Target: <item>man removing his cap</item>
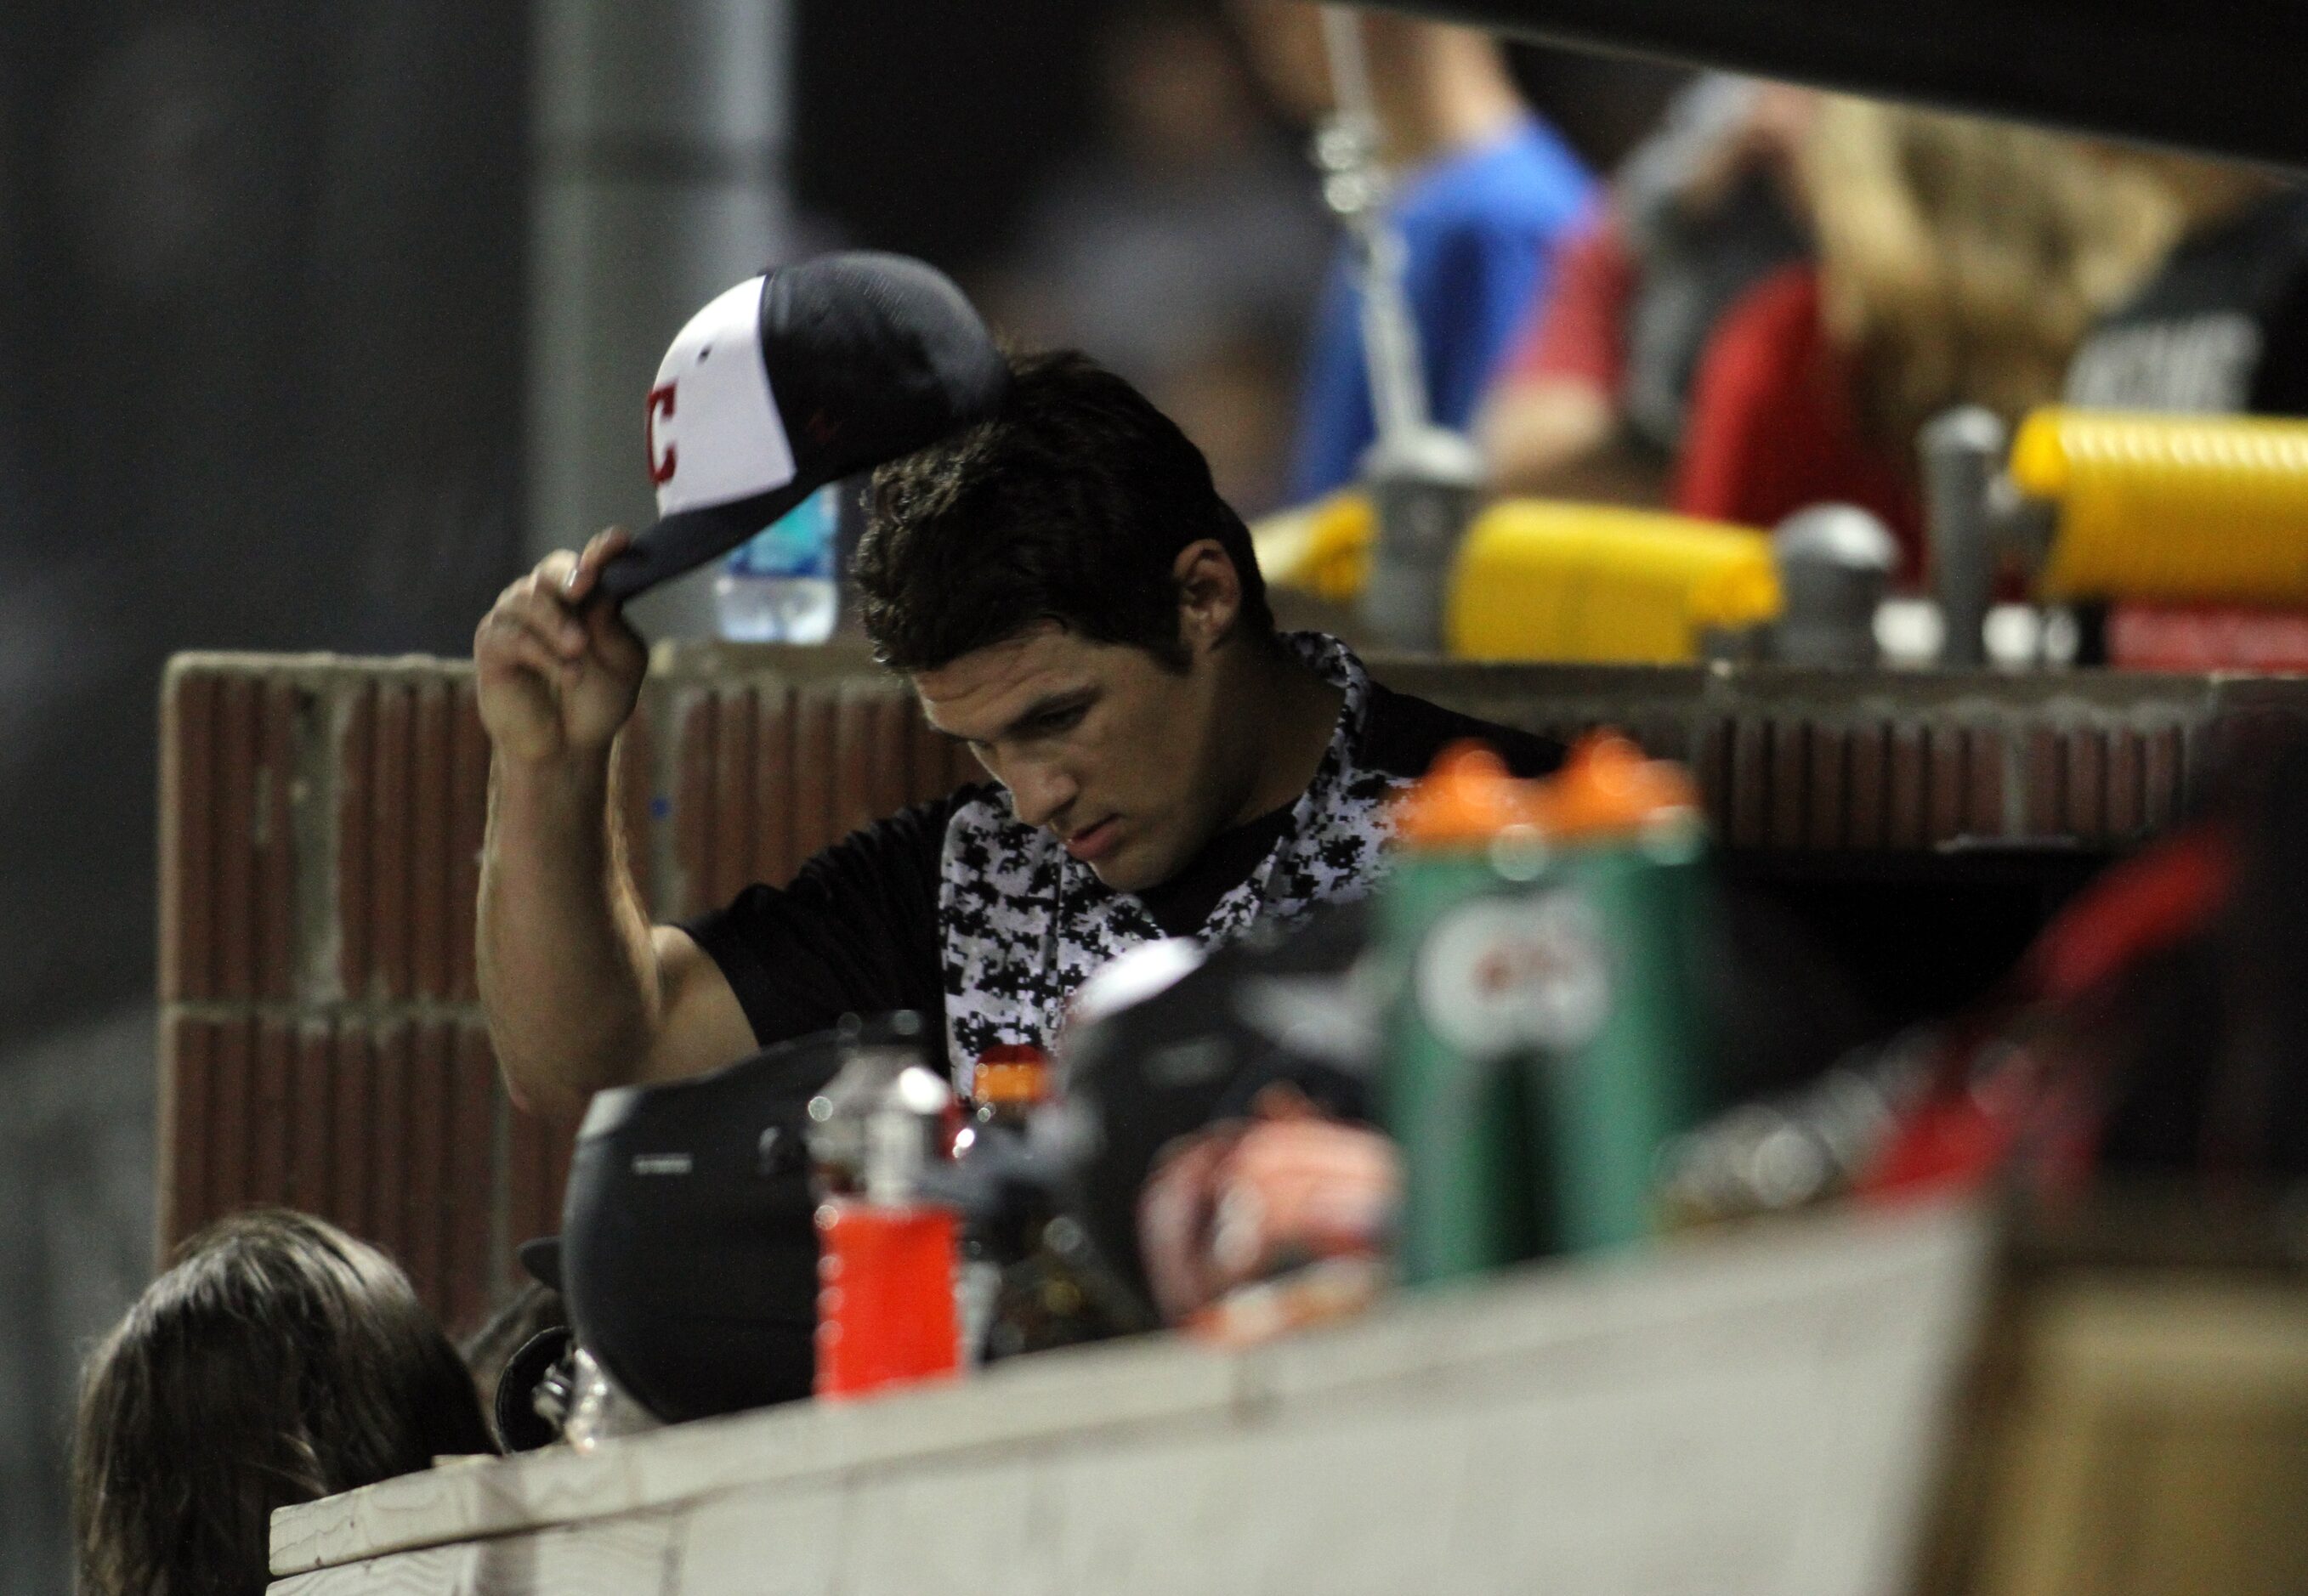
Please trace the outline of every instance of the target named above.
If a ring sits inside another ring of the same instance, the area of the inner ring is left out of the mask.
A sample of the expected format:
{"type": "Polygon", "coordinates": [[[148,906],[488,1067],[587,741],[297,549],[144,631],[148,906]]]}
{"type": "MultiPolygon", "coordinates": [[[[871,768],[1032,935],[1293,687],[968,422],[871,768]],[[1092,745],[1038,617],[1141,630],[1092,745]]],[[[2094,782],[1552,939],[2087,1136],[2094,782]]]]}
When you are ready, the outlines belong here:
{"type": "Polygon", "coordinates": [[[1483,737],[1526,776],[1553,768],[1556,745],[1385,690],[1335,638],[1277,631],[1244,523],[1217,494],[1200,450],[1130,385],[1074,352],[1003,358],[951,285],[915,262],[840,255],[771,272],[718,300],[676,339],[650,399],[651,467],[664,518],[636,539],[613,530],[547,559],[503,594],[475,637],[479,705],[494,751],[478,933],[483,997],[510,1090],[528,1107],[569,1113],[599,1088],[693,1076],[854,1013],[910,1008],[942,1017],[950,1062],[961,1078],[989,1048],[1049,1043],[1075,988],[1112,957],[1166,934],[1214,944],[1366,893],[1382,865],[1387,801],[1453,739],[1483,737]],[[686,924],[650,925],[629,875],[609,797],[612,742],[636,703],[646,656],[615,601],[735,545],[817,485],[877,465],[855,577],[876,657],[908,679],[932,725],[967,742],[992,779],[891,816],[823,851],[786,887],[760,885],[686,924]]]}

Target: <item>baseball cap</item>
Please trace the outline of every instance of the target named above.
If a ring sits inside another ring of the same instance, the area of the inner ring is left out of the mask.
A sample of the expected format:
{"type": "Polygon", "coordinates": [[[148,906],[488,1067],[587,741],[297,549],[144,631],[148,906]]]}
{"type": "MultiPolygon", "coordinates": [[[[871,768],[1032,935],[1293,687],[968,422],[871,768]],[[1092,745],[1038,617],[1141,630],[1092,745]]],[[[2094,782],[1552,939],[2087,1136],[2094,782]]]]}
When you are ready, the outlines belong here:
{"type": "Polygon", "coordinates": [[[848,251],[772,269],[728,289],[697,313],[670,344],[648,396],[644,437],[659,517],[603,569],[599,590],[615,599],[629,598],[746,542],[822,486],[913,452],[994,413],[1007,390],[1008,368],[983,322],[952,280],[923,262],[897,254],[848,251]]]}

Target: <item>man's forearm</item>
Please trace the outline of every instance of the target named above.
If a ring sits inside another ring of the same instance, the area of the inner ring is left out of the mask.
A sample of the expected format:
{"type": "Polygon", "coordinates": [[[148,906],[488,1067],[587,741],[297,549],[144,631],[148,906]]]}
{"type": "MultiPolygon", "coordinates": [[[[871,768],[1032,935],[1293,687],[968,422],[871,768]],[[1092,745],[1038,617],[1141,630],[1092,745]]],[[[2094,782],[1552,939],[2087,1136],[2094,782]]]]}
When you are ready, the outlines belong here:
{"type": "Polygon", "coordinates": [[[649,1055],[659,1023],[659,994],[649,926],[632,884],[614,817],[612,759],[599,759],[569,766],[530,767],[494,760],[481,876],[477,951],[481,991],[495,1049],[511,1092],[528,1107],[573,1112],[593,1091],[634,1080],[649,1055]]]}

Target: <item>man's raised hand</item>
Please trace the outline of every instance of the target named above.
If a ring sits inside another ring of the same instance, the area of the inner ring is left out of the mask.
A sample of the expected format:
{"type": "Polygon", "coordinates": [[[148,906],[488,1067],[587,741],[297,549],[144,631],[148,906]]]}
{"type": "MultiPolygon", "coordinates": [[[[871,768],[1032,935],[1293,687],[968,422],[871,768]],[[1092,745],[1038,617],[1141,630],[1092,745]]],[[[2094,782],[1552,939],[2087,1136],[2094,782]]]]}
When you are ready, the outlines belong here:
{"type": "Polygon", "coordinates": [[[631,541],[623,528],[610,528],[591,539],[581,553],[556,551],[505,589],[476,630],[474,652],[479,713],[498,758],[538,764],[601,756],[633,709],[646,667],[646,648],[613,605],[595,594],[601,567],[631,541]]]}

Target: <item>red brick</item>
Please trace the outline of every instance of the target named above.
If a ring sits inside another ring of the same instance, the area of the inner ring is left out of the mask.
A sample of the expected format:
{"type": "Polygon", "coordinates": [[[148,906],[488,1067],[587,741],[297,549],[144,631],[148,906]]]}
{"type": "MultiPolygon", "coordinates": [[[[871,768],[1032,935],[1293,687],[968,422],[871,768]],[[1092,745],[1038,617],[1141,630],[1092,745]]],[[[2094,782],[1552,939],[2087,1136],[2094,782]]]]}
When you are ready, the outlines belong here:
{"type": "Polygon", "coordinates": [[[331,1191],[325,1215],[354,1233],[365,1236],[374,1233],[372,1210],[378,1174],[372,1162],[372,1128],[377,1111],[368,1033],[356,1023],[346,1022],[335,1028],[332,1062],[331,1191]]]}
{"type": "Polygon", "coordinates": [[[2184,799],[2184,752],[2183,731],[2177,727],[2166,727],[2143,734],[2143,823],[2153,830],[2170,826],[2180,818],[2184,799]]]}
{"type": "Polygon", "coordinates": [[[1967,831],[1966,801],[1969,784],[1967,766],[1968,744],[1964,730],[1957,725],[1942,725],[1929,726],[1924,733],[1926,771],[1925,780],[1925,837],[1932,845],[1951,839],[1967,831]]]}
{"type": "Polygon", "coordinates": [[[252,1132],[250,1116],[254,1090],[252,1023],[243,1018],[218,1022],[213,1031],[209,1128],[209,1210],[212,1214],[228,1213],[248,1206],[255,1194],[251,1193],[252,1132]]]}
{"type": "Polygon", "coordinates": [[[1711,716],[1702,723],[1696,735],[1692,768],[1705,809],[1718,834],[1728,838],[1732,825],[1731,749],[1733,739],[1729,722],[1711,716]]]}
{"type": "Polygon", "coordinates": [[[1885,845],[1897,850],[1918,850],[1928,842],[1928,762],[1926,734],[1920,725],[1896,724],[1890,728],[1887,776],[1885,845]]]}
{"type": "Polygon", "coordinates": [[[2141,734],[2127,727],[2110,732],[2108,745],[2106,824],[2110,837],[2120,841],[2138,837],[2144,826],[2142,783],[2144,765],[2141,734]]]}
{"type": "Polygon", "coordinates": [[[1845,845],[1856,849],[1878,850],[1889,845],[1889,729],[1879,725],[1856,728],[1848,734],[1847,759],[1848,772],[1845,811],[1845,845]]]}
{"type": "Polygon", "coordinates": [[[215,995],[230,1000],[246,1000],[255,994],[254,941],[255,858],[252,845],[254,806],[257,685],[246,674],[233,671],[220,679],[216,710],[215,826],[213,847],[215,995]]]}
{"type": "Polygon", "coordinates": [[[1751,846],[1761,845],[1767,837],[1770,769],[1768,761],[1770,725],[1756,717],[1735,722],[1731,732],[1727,830],[1734,845],[1751,846]]]}
{"type": "Polygon", "coordinates": [[[1806,778],[1806,825],[1799,843],[1812,849],[1831,850],[1844,847],[1847,835],[1847,769],[1849,734],[1844,729],[1815,725],[1809,729],[1809,754],[1806,778]]]}
{"type": "Polygon", "coordinates": [[[411,724],[409,845],[409,948],[411,991],[420,997],[446,1000],[453,991],[454,945],[461,929],[452,923],[452,734],[448,682],[436,677],[417,683],[412,691],[411,724]]]}
{"type": "Polygon", "coordinates": [[[214,759],[216,681],[207,674],[178,669],[170,675],[163,705],[160,995],[163,1000],[200,999],[213,995],[214,759]]]}
{"type": "Polygon", "coordinates": [[[409,1113],[403,1186],[406,1204],[400,1257],[423,1300],[437,1313],[446,1311],[444,1264],[449,1243],[448,1223],[453,1209],[453,1174],[449,1162],[451,1034],[448,1022],[429,1021],[415,1026],[409,1044],[407,1100],[409,1113]]]}
{"type": "Polygon", "coordinates": [[[674,815],[676,851],[681,884],[677,899],[666,906],[671,918],[699,912],[710,905],[718,879],[713,831],[714,757],[716,747],[717,704],[711,693],[701,691],[685,697],[675,710],[677,768],[674,815]]]}
{"type": "Polygon", "coordinates": [[[1789,717],[1770,723],[1769,811],[1769,842],[1774,848],[1795,849],[1804,846],[1807,828],[1807,805],[1813,797],[1810,782],[1812,729],[1800,719],[1789,717]]]}
{"type": "Polygon", "coordinates": [[[478,995],[474,939],[478,910],[479,856],[486,832],[488,747],[469,681],[457,685],[451,712],[451,799],[448,919],[452,934],[450,944],[450,995],[456,1000],[470,1000],[478,995]]]}
{"type": "Polygon", "coordinates": [[[2066,768],[2067,829],[2071,836],[2095,843],[2107,837],[2107,756],[2105,734],[2096,728],[2077,728],[2068,733],[2066,768]]]}
{"type": "Polygon", "coordinates": [[[805,688],[797,692],[795,706],[796,726],[794,759],[785,793],[792,806],[797,855],[803,860],[838,839],[840,835],[835,810],[835,702],[830,691],[822,688],[805,688]]]}
{"type": "Polygon", "coordinates": [[[298,777],[298,736],[303,693],[290,682],[276,681],[266,683],[263,694],[258,755],[263,772],[257,811],[255,900],[257,949],[257,991],[265,998],[281,1001],[295,996],[298,974],[296,965],[296,789],[298,777]]]}
{"type": "Polygon", "coordinates": [[[917,700],[908,694],[905,726],[912,745],[909,758],[909,803],[935,799],[952,790],[952,739],[934,730],[921,713],[917,700]]]}
{"type": "Polygon", "coordinates": [[[757,843],[755,761],[756,709],[752,692],[742,687],[729,687],[719,691],[714,726],[712,815],[714,874],[706,897],[709,904],[725,904],[751,883],[757,843]]]}
{"type": "Polygon", "coordinates": [[[912,766],[912,724],[917,713],[910,692],[901,693],[883,689],[876,694],[874,704],[874,783],[871,801],[872,819],[881,819],[916,801],[917,782],[912,766]]]}
{"type": "Polygon", "coordinates": [[[290,1205],[322,1214],[333,1211],[337,1201],[334,1172],[336,1075],[332,1035],[327,1024],[310,1018],[300,1026],[296,1040],[296,1059],[292,1080],[287,1189],[290,1205]]]}
{"type": "Polygon", "coordinates": [[[515,1108],[510,1118],[506,1169],[510,1206],[509,1240],[515,1245],[531,1238],[558,1233],[569,1163],[569,1147],[576,1126],[571,1121],[528,1114],[515,1108]]]}
{"type": "Polygon", "coordinates": [[[206,1022],[178,1016],[167,1023],[160,1082],[161,1160],[159,1173],[159,1229],[163,1254],[211,1217],[210,1174],[212,1034],[206,1022]]]}
{"type": "Polygon", "coordinates": [[[501,1189],[498,1124],[504,1101],[485,1029],[469,1024],[456,1029],[451,1062],[448,1154],[451,1177],[445,1188],[447,1218],[442,1308],[446,1324],[459,1333],[478,1326],[497,1288],[495,1208],[501,1189]]]}
{"type": "Polygon", "coordinates": [[[275,1205],[295,1206],[288,1176],[289,1143],[295,1132],[292,1085],[294,1040],[286,1023],[268,1018],[257,1023],[251,1123],[252,1146],[246,1194],[250,1200],[275,1205]]]}
{"type": "Polygon", "coordinates": [[[1994,728],[1974,728],[1965,734],[1968,783],[1966,833],[1983,837],[2001,837],[2006,835],[2004,787],[2007,742],[2005,734],[1994,728]]]}
{"type": "Polygon", "coordinates": [[[2049,727],[2037,726],[2026,732],[2023,805],[2026,835],[2033,838],[2049,838],[2063,835],[2066,829],[2065,742],[2058,732],[2049,727]]]}
{"type": "Polygon", "coordinates": [[[370,832],[371,949],[378,981],[385,997],[399,1000],[413,995],[411,889],[414,871],[411,846],[413,706],[409,684],[388,681],[378,687],[372,768],[370,832]]]}
{"type": "Polygon", "coordinates": [[[874,780],[875,716],[872,698],[868,693],[853,689],[839,692],[835,699],[835,750],[832,814],[833,840],[868,824],[875,818],[874,780]]]}
{"type": "Polygon", "coordinates": [[[375,716],[375,683],[357,681],[346,691],[343,707],[345,720],[336,758],[338,793],[336,851],[336,905],[340,985],[346,995],[358,999],[369,994],[372,982],[371,946],[372,790],[375,716]]]}
{"type": "Polygon", "coordinates": [[[409,1206],[414,1196],[409,1163],[411,1107],[409,1086],[409,1026],[404,1022],[382,1024],[370,1032],[372,1130],[369,1149],[375,1182],[368,1206],[369,1237],[397,1261],[407,1251],[409,1206]]]}
{"type": "Polygon", "coordinates": [[[758,804],[754,865],[756,880],[781,888],[789,882],[799,866],[793,800],[794,737],[793,691],[784,683],[771,682],[762,684],[756,698],[754,759],[751,779],[758,804]]]}

